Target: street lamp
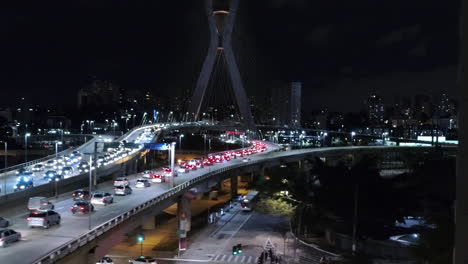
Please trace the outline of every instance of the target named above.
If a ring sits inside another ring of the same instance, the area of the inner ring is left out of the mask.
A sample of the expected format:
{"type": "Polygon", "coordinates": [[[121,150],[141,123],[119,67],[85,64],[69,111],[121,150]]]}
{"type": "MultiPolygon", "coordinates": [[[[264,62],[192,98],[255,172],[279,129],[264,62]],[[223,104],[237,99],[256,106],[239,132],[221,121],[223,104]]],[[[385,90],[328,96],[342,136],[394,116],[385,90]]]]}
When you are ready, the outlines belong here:
{"type": "Polygon", "coordinates": [[[181,134],[179,137],[179,150],[181,150],[181,145],[182,139],[184,136],[184,134],[181,134]]]}
{"type": "Polygon", "coordinates": [[[56,158],[58,158],[58,145],[61,145],[63,143],[60,141],[56,141],[55,144],[55,150],[56,156],[55,154],[56,158]]]}
{"type": "MultiPolygon", "coordinates": [[[[7,141],[4,141],[4,153],[5,151],[4,160],[4,167],[6,170],[7,166],[7,160],[8,154],[7,149],[8,151],[7,146],[7,141]]],[[[7,178],[6,176],[2,177],[4,178],[4,191],[6,195],[7,188],[6,187],[7,181],[6,183],[7,178]]]]}
{"type": "Polygon", "coordinates": [[[56,176],[54,181],[55,183],[55,198],[58,199],[58,182],[60,179],[56,176]]]}
{"type": "Polygon", "coordinates": [[[30,133],[26,133],[25,136],[25,162],[27,162],[27,151],[28,147],[27,140],[28,137],[32,135],[30,133]]]}
{"type": "Polygon", "coordinates": [[[356,134],[356,132],[352,131],[351,134],[351,139],[353,146],[354,144],[354,137],[356,134]]]}

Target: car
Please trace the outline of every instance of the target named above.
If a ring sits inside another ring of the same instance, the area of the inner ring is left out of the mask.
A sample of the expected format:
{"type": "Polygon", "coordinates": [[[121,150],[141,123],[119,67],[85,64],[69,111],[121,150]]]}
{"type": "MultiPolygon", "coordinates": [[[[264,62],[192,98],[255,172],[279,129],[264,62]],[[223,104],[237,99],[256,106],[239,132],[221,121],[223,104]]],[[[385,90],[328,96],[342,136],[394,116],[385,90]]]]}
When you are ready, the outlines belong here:
{"type": "Polygon", "coordinates": [[[249,162],[250,160],[250,158],[244,158],[243,157],[242,162],[249,162]]]}
{"type": "Polygon", "coordinates": [[[101,258],[98,262],[97,260],[96,264],[112,264],[114,263],[112,259],[108,257],[105,257],[101,258]]]}
{"type": "Polygon", "coordinates": [[[33,166],[32,171],[35,172],[40,172],[44,170],[45,168],[46,167],[42,164],[37,164],[33,166]]]}
{"type": "Polygon", "coordinates": [[[172,172],[171,168],[163,168],[163,175],[166,176],[172,176],[172,172]]]}
{"type": "Polygon", "coordinates": [[[213,162],[208,159],[207,159],[203,161],[203,165],[205,166],[209,166],[213,165],[213,162]]]}
{"type": "Polygon", "coordinates": [[[150,174],[152,174],[152,171],[150,170],[144,170],[146,171],[142,172],[142,177],[147,178],[151,178],[150,174]]]}
{"type": "Polygon", "coordinates": [[[59,225],[61,221],[61,215],[56,212],[52,210],[40,210],[36,211],[30,212],[28,219],[27,217],[28,225],[31,228],[38,226],[47,229],[54,224],[59,225]]]}
{"type": "Polygon", "coordinates": [[[189,169],[188,169],[184,167],[185,168],[178,168],[177,171],[179,173],[188,173],[189,171],[189,169]]]}
{"type": "Polygon", "coordinates": [[[54,177],[57,173],[57,171],[55,170],[48,170],[44,175],[44,179],[48,179],[54,177]]]}
{"type": "Polygon", "coordinates": [[[32,180],[30,177],[20,176],[22,177],[18,177],[17,181],[13,188],[14,188],[14,192],[19,191],[20,191],[34,187],[34,185],[32,180]]]}
{"type": "Polygon", "coordinates": [[[144,263],[151,264],[157,264],[157,262],[154,258],[147,256],[141,256],[133,260],[129,260],[129,263],[134,264],[140,264],[144,263]]]}
{"type": "Polygon", "coordinates": [[[129,186],[130,184],[128,179],[124,177],[119,177],[114,180],[114,186],[129,186]]]}
{"type": "Polygon", "coordinates": [[[9,226],[9,221],[2,217],[0,217],[0,227],[3,227],[4,228],[9,226]]]}
{"type": "Polygon", "coordinates": [[[34,174],[32,172],[29,168],[20,168],[22,169],[18,169],[15,173],[17,176],[20,175],[30,175],[34,174]]]}
{"type": "Polygon", "coordinates": [[[141,188],[150,187],[151,185],[151,184],[148,180],[148,179],[139,178],[135,183],[135,187],[137,188],[141,188]]]}
{"type": "Polygon", "coordinates": [[[75,202],[73,206],[70,207],[72,214],[81,213],[86,214],[94,211],[94,206],[88,201],[86,201],[82,200],[84,201],[79,201],[75,202]]]}
{"type": "Polygon", "coordinates": [[[89,195],[90,195],[89,191],[81,189],[77,189],[79,190],[74,191],[72,195],[73,196],[73,200],[75,201],[89,199],[89,195]]]}
{"type": "Polygon", "coordinates": [[[56,166],[56,161],[54,160],[49,160],[45,163],[45,167],[48,168],[54,168],[55,164],[56,166]]]}
{"type": "Polygon", "coordinates": [[[21,233],[15,231],[11,229],[1,229],[0,232],[0,246],[2,247],[6,247],[8,244],[21,240],[21,233]]]}
{"type": "Polygon", "coordinates": [[[159,174],[150,173],[152,174],[150,174],[151,180],[152,182],[156,183],[160,183],[165,182],[165,177],[159,174]]]}
{"type": "Polygon", "coordinates": [[[94,193],[91,198],[91,203],[94,204],[98,204],[106,206],[109,204],[113,203],[113,197],[110,193],[104,192],[97,192],[99,193],[94,193]]]}
{"type": "Polygon", "coordinates": [[[115,186],[114,189],[114,195],[123,195],[123,196],[132,194],[132,190],[130,186],[125,186],[121,185],[119,186],[115,186]]]}
{"type": "Polygon", "coordinates": [[[60,174],[64,175],[68,175],[72,174],[74,169],[72,168],[74,167],[68,166],[64,167],[61,171],[62,173],[60,174]]]}
{"type": "Polygon", "coordinates": [[[49,200],[45,197],[30,197],[28,201],[28,205],[27,206],[28,210],[32,211],[39,210],[53,210],[54,208],[54,204],[48,201],[49,200]]]}

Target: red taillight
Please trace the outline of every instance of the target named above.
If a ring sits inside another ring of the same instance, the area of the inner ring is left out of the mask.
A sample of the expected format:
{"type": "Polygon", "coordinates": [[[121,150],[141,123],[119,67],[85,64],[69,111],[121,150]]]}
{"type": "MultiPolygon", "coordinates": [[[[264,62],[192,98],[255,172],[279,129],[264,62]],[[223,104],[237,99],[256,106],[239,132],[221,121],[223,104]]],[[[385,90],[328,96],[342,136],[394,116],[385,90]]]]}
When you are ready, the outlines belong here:
{"type": "Polygon", "coordinates": [[[72,210],[75,208],[73,206],[69,208],[72,210]]]}
{"type": "Polygon", "coordinates": [[[86,209],[84,207],[80,207],[80,210],[83,211],[86,209]]]}
{"type": "Polygon", "coordinates": [[[28,216],[27,221],[31,221],[31,218],[29,217],[28,216]]]}
{"type": "Polygon", "coordinates": [[[104,202],[105,200],[105,198],[100,199],[104,202]]]}

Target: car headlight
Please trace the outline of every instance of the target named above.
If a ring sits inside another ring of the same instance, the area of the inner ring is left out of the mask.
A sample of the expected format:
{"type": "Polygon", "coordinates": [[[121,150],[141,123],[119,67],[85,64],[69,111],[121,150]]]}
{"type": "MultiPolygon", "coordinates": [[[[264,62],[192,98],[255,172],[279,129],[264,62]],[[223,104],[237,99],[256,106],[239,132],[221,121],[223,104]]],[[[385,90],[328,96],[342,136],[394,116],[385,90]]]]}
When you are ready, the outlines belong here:
{"type": "Polygon", "coordinates": [[[19,187],[16,185],[15,184],[14,189],[17,189],[19,187]]]}
{"type": "Polygon", "coordinates": [[[25,187],[26,186],[22,185],[21,184],[20,189],[24,189],[25,187]]]}

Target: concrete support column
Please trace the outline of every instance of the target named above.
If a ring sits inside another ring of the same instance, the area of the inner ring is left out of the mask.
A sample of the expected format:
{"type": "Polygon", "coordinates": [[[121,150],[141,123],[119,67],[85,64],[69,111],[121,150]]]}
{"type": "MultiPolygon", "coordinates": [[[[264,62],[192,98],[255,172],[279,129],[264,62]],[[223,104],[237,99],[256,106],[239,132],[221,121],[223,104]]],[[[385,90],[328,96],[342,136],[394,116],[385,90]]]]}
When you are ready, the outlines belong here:
{"type": "Polygon", "coordinates": [[[459,76],[460,83],[457,85],[458,91],[458,100],[460,104],[458,114],[458,138],[459,142],[458,147],[456,167],[456,183],[455,224],[455,245],[453,261],[456,264],[468,264],[468,192],[465,191],[468,186],[468,126],[468,71],[465,71],[465,66],[468,66],[468,6],[468,1],[462,1],[461,34],[461,52],[459,76]]]}
{"type": "Polygon", "coordinates": [[[150,218],[145,221],[142,225],[142,229],[145,230],[151,230],[155,229],[156,223],[156,218],[155,216],[151,216],[150,218]]]}
{"type": "Polygon", "coordinates": [[[240,177],[236,176],[232,176],[230,179],[231,193],[231,197],[234,198],[238,196],[238,178],[240,177]]]}
{"type": "Polygon", "coordinates": [[[216,185],[216,189],[219,191],[223,191],[223,180],[219,181],[216,185]]]}
{"type": "Polygon", "coordinates": [[[186,232],[190,231],[191,227],[191,213],[190,200],[184,197],[182,197],[178,200],[177,207],[177,211],[179,226],[179,230],[183,230],[186,232]]]}

